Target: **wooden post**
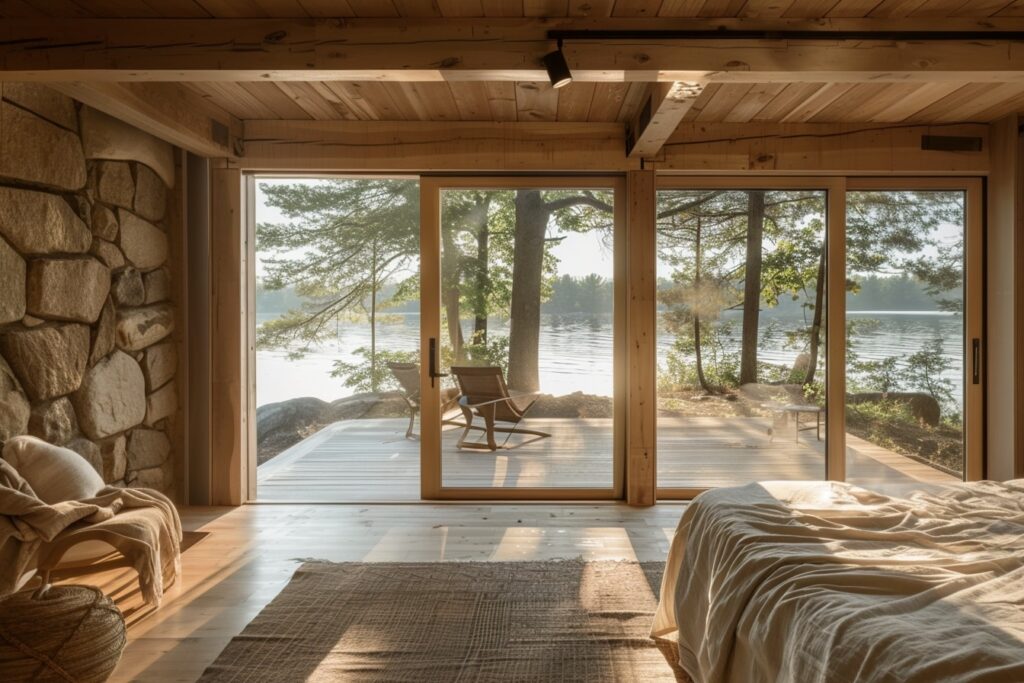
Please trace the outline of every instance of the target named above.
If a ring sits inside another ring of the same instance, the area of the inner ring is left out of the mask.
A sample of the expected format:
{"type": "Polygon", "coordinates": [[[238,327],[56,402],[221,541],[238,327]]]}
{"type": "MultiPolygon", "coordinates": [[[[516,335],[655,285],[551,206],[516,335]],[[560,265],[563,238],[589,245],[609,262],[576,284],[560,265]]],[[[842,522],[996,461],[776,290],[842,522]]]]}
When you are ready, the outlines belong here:
{"type": "Polygon", "coordinates": [[[173,337],[177,358],[176,382],[178,401],[176,417],[172,422],[173,451],[176,462],[174,481],[176,494],[175,503],[188,503],[189,462],[189,383],[188,268],[187,186],[188,182],[186,152],[176,148],[174,156],[175,162],[175,186],[168,194],[167,215],[166,219],[170,250],[171,298],[174,305],[175,328],[173,337]]]}
{"type": "Polygon", "coordinates": [[[987,262],[987,321],[985,358],[987,397],[987,447],[988,459],[985,477],[1001,480],[1024,476],[1024,427],[1020,426],[1021,397],[1024,393],[1024,314],[1020,313],[1024,290],[1024,207],[1021,202],[1024,189],[1024,170],[1020,167],[1024,153],[1019,134],[1019,118],[1015,113],[990,125],[991,170],[988,181],[987,262]]]}
{"type": "Polygon", "coordinates": [[[628,265],[627,350],[627,432],[626,499],[631,506],[649,506],[656,502],[656,264],[656,183],[654,170],[630,171],[627,175],[627,258],[628,265]]]}
{"type": "Polygon", "coordinates": [[[247,500],[248,441],[247,378],[248,374],[246,320],[246,274],[241,172],[236,168],[228,168],[226,163],[218,162],[211,169],[211,283],[210,300],[211,330],[211,395],[210,418],[211,440],[211,503],[215,505],[240,505],[247,500]]]}

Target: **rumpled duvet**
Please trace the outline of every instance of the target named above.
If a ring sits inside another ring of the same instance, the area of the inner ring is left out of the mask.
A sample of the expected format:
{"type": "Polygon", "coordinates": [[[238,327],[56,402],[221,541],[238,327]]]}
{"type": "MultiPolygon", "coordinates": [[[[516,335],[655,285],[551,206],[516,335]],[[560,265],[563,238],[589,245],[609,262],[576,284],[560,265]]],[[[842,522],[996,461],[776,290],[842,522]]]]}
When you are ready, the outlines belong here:
{"type": "Polygon", "coordinates": [[[801,683],[987,681],[1005,683],[1024,680],[1024,480],[880,491],[834,482],[767,482],[704,492],[687,507],[672,542],[652,636],[677,640],[680,663],[696,683],[782,681],[801,683]]]}
{"type": "Polygon", "coordinates": [[[0,596],[13,592],[26,571],[32,570],[46,544],[83,528],[104,530],[104,539],[129,559],[138,573],[140,588],[146,602],[159,604],[164,586],[180,573],[180,542],[182,538],[180,519],[172,502],[155,490],[106,487],[93,498],[81,501],[70,501],[49,505],[37,498],[28,483],[6,461],[0,460],[0,596]]]}

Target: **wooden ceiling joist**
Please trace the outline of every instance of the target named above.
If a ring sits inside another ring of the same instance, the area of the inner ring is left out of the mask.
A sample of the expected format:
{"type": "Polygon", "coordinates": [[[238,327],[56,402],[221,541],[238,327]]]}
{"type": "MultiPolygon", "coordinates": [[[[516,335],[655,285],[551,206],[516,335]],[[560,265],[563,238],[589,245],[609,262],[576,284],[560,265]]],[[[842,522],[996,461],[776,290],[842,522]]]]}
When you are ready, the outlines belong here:
{"type": "Polygon", "coordinates": [[[656,155],[664,143],[672,134],[703,92],[705,83],[701,81],[686,82],[681,81],[670,83],[655,83],[648,86],[649,90],[639,113],[632,123],[627,144],[627,154],[631,157],[645,158],[656,155]]]}
{"type": "MultiPolygon", "coordinates": [[[[622,29],[718,28],[728,23],[721,20],[628,20],[581,21],[540,19],[486,20],[427,20],[153,19],[55,20],[15,19],[0,24],[0,71],[20,80],[161,81],[498,81],[537,82],[547,80],[539,59],[554,46],[548,36],[551,30],[622,29]]],[[[1024,80],[1024,43],[1010,40],[880,41],[830,40],[824,30],[893,30],[911,26],[915,29],[1021,31],[1022,19],[958,20],[914,20],[912,25],[888,19],[831,20],[814,22],[782,20],[742,26],[822,31],[822,40],[715,40],[681,41],[669,39],[595,40],[566,41],[564,50],[576,81],[677,82],[705,79],[709,82],[901,82],[909,80],[980,82],[1024,80]]]]}

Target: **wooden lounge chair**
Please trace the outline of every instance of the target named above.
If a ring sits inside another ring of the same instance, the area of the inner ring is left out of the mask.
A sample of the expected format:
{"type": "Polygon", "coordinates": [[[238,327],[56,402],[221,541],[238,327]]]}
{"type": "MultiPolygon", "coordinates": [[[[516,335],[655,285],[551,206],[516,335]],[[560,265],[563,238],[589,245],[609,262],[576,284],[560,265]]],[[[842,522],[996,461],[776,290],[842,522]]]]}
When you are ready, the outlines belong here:
{"type": "MultiPolygon", "coordinates": [[[[409,422],[405,436],[408,440],[420,438],[413,431],[416,416],[420,412],[421,398],[420,372],[419,365],[415,363],[399,362],[388,362],[388,367],[400,385],[403,397],[409,409],[409,422]]],[[[459,394],[458,388],[441,389],[442,411],[442,416],[456,406],[459,394]]],[[[442,420],[442,424],[465,426],[463,423],[453,420],[442,420]]]]}
{"type": "Polygon", "coordinates": [[[524,434],[536,437],[511,446],[502,444],[502,448],[514,448],[551,436],[545,432],[520,428],[519,424],[536,401],[536,394],[522,394],[514,396],[508,390],[501,368],[494,366],[475,367],[469,366],[451,367],[451,373],[456,377],[461,393],[458,403],[466,419],[465,429],[457,444],[458,448],[473,448],[494,451],[499,448],[495,439],[495,433],[507,433],[505,443],[512,434],[524,434]],[[475,416],[480,416],[485,423],[486,443],[466,441],[475,416]],[[496,427],[497,422],[513,423],[511,427],[496,427]]]}

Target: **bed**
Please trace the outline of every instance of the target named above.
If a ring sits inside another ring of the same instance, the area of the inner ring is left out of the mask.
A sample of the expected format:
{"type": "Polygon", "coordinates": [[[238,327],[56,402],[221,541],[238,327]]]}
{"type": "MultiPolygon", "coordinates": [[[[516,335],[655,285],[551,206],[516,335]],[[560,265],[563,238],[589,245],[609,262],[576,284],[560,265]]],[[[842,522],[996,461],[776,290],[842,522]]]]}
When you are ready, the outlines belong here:
{"type": "Polygon", "coordinates": [[[891,681],[933,683],[940,681],[1024,681],[1024,480],[947,486],[893,487],[869,489],[834,482],[766,482],[705,492],[686,508],[671,544],[652,636],[672,641],[681,665],[697,683],[783,681],[803,683],[891,681]]]}

